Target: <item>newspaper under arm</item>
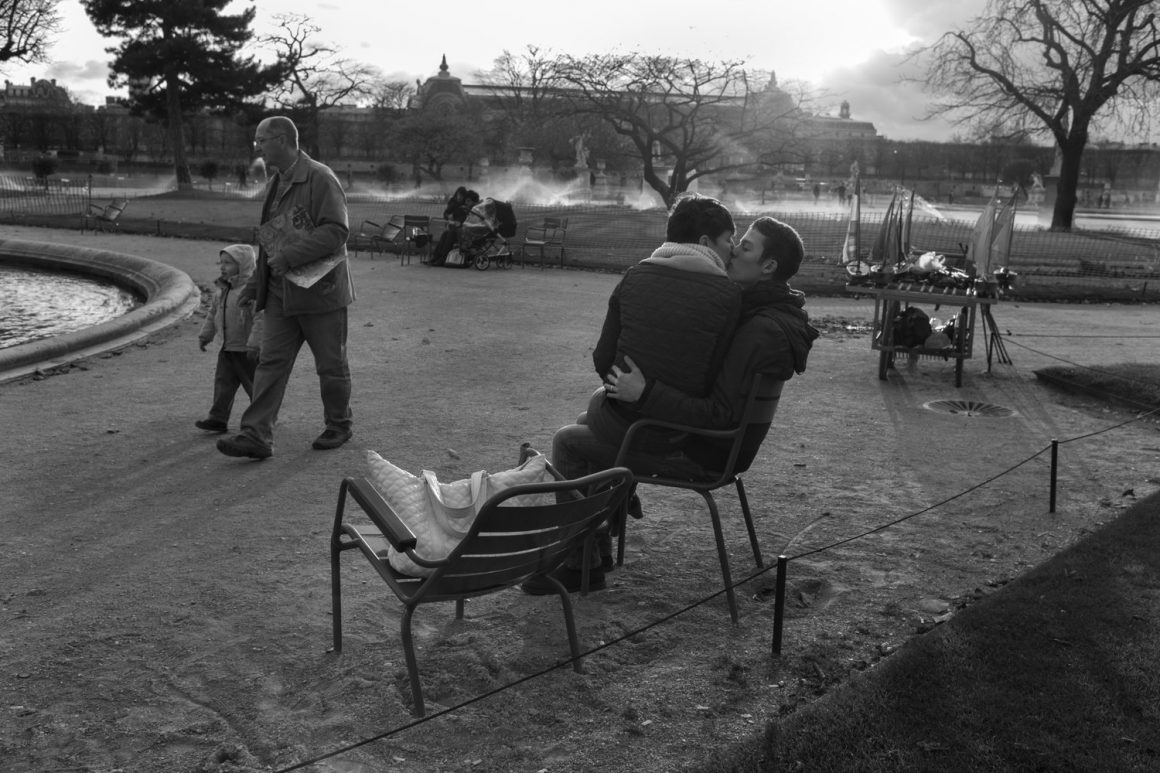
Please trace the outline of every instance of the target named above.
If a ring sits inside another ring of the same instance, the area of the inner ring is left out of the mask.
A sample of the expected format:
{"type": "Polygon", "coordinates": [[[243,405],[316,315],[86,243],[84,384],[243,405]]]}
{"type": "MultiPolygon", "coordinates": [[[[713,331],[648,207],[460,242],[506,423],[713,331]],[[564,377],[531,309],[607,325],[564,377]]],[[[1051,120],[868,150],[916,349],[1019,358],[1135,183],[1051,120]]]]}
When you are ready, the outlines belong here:
{"type": "MultiPolygon", "coordinates": [[[[258,239],[261,246],[269,255],[278,255],[289,245],[305,239],[314,229],[314,225],[309,216],[302,207],[295,207],[292,214],[282,213],[261,224],[258,231],[258,239]]],[[[309,289],[346,257],[342,255],[330,255],[286,271],[285,278],[301,287],[309,289]]]]}

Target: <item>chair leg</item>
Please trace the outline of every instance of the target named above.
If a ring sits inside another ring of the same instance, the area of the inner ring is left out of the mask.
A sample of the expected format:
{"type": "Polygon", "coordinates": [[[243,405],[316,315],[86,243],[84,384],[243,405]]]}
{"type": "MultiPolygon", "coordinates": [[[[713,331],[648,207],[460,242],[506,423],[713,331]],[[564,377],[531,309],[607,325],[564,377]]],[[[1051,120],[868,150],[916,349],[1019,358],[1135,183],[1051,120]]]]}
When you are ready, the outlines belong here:
{"type": "Polygon", "coordinates": [[[715,501],[710,492],[702,491],[701,493],[709,508],[718,552],[727,599],[732,621],[736,625],[739,621],[736,599],[732,581],[727,552],[725,544],[718,510],[715,501]]]}
{"type": "Polygon", "coordinates": [[[573,606],[567,591],[563,586],[559,585],[558,592],[563,609],[570,650],[573,661],[573,668],[576,673],[583,673],[582,663],[574,617],[573,606]]]}
{"type": "Polygon", "coordinates": [[[402,618],[401,629],[401,635],[416,712],[417,716],[421,717],[425,716],[425,708],[411,633],[411,623],[413,614],[415,610],[415,606],[407,606],[402,618]]]}
{"type": "Polygon", "coordinates": [[[635,481],[630,485],[628,494],[618,511],[610,515],[609,522],[613,534],[618,535],[617,554],[617,566],[623,566],[626,540],[626,530],[628,519],[628,512],[629,504],[638,491],[638,485],[635,481]]]}
{"type": "Polygon", "coordinates": [[[619,567],[623,566],[626,540],[627,514],[627,500],[610,518],[610,526],[617,532],[617,554],[616,565],[619,567]]]}
{"type": "Polygon", "coordinates": [[[753,552],[756,565],[759,569],[764,566],[751,513],[741,478],[737,477],[735,480],[738,496],[753,552]]]}
{"type": "Polygon", "coordinates": [[[336,653],[342,653],[342,616],[340,570],[340,556],[342,549],[337,539],[332,539],[331,546],[331,572],[332,594],[332,630],[333,646],[336,653]]]}
{"type": "Polygon", "coordinates": [[[464,599],[456,599],[456,619],[461,620],[464,618],[465,603],[464,599]]]}

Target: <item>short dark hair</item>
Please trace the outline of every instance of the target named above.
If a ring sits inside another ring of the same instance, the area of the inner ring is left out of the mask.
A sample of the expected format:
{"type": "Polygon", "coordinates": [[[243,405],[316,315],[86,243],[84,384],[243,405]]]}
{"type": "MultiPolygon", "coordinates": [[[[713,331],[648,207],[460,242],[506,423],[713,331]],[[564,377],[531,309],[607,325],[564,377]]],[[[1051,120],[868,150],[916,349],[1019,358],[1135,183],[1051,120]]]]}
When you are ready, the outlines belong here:
{"type": "Polygon", "coordinates": [[[804,258],[804,245],[797,231],[787,224],[768,216],[761,216],[750,225],[764,237],[764,247],[762,259],[772,258],[777,262],[777,266],[770,278],[786,281],[797,273],[804,258]]]}
{"type": "Polygon", "coordinates": [[[680,195],[675,201],[669,212],[666,230],[666,241],[684,243],[697,243],[703,235],[715,240],[727,232],[731,234],[736,231],[733,219],[728,210],[716,199],[693,193],[680,195]]]}

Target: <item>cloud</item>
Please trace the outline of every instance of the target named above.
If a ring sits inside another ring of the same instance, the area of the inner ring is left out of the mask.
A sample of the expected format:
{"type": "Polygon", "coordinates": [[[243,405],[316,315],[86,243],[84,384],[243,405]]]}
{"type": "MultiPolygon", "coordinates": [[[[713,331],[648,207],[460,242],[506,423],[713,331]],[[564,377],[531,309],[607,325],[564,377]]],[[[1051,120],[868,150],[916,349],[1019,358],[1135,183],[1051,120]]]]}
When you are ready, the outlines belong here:
{"type": "Polygon", "coordinates": [[[106,62],[91,59],[81,63],[62,61],[58,61],[51,64],[46,68],[45,77],[72,82],[77,80],[88,81],[97,80],[104,83],[108,76],[109,70],[106,62]]]}
{"type": "Polygon", "coordinates": [[[948,31],[965,27],[974,19],[984,12],[987,0],[954,0],[954,2],[931,2],[931,0],[884,0],[894,23],[905,29],[916,38],[929,44],[948,31]]]}
{"type": "Polygon", "coordinates": [[[107,82],[109,71],[106,61],[88,60],[82,63],[63,61],[56,61],[49,65],[39,77],[55,80],[67,89],[74,100],[83,104],[96,105],[104,104],[106,96],[123,92],[123,89],[114,89],[109,87],[107,82]]]}
{"type": "Polygon", "coordinates": [[[931,106],[931,98],[922,88],[923,72],[920,65],[901,54],[878,52],[866,62],[855,67],[840,68],[829,73],[817,85],[837,101],[844,100],[849,101],[852,119],[872,122],[880,135],[894,140],[946,140],[954,130],[945,120],[925,120],[931,106]]]}

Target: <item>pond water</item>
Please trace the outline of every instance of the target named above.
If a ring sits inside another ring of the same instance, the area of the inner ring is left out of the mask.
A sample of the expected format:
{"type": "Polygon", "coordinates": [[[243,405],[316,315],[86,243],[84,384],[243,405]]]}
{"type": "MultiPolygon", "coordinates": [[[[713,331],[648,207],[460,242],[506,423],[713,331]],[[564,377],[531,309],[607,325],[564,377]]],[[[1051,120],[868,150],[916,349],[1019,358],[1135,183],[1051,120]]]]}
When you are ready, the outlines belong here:
{"type": "Polygon", "coordinates": [[[10,347],[79,330],[114,319],[141,304],[141,300],[131,292],[108,281],[74,274],[0,265],[0,348],[10,347]]]}

